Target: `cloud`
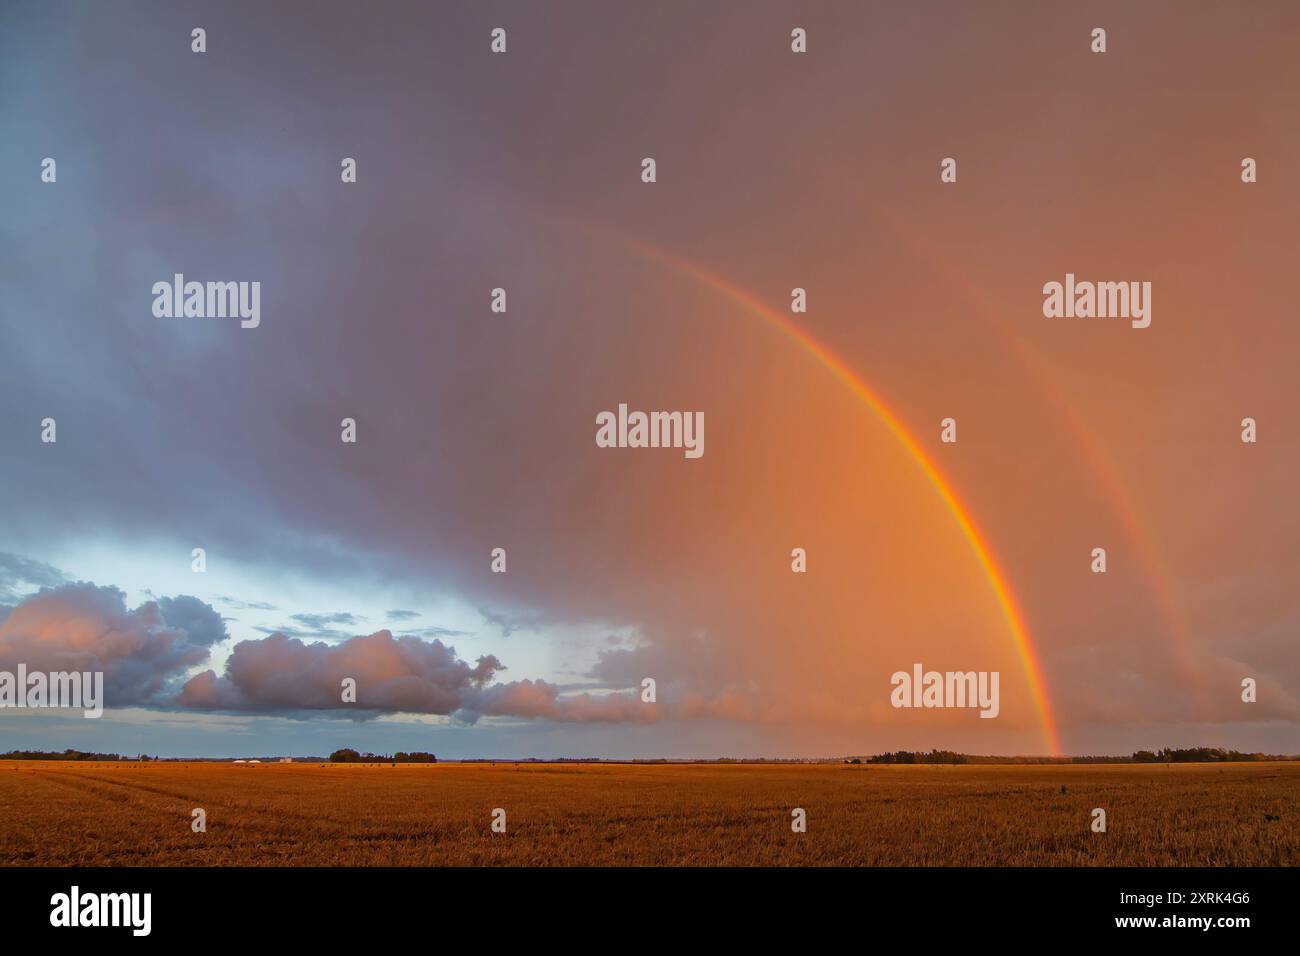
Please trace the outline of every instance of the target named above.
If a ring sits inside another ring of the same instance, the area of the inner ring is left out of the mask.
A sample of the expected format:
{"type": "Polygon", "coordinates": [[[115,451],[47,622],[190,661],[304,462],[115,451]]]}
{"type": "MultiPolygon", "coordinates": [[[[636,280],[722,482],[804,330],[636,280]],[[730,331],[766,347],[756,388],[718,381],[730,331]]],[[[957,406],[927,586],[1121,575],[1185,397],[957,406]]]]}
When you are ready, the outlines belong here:
{"type": "Polygon", "coordinates": [[[427,637],[447,637],[468,636],[468,632],[461,630],[437,626],[433,626],[422,630],[421,635],[427,637]]]}
{"type": "Polygon", "coordinates": [[[221,603],[232,608],[242,610],[252,610],[275,611],[280,609],[277,606],[266,602],[259,602],[255,601],[251,602],[245,601],[226,595],[217,595],[216,599],[221,603]]]}
{"type": "MultiPolygon", "coordinates": [[[[469,636],[470,632],[464,630],[434,625],[418,629],[420,636],[435,638],[469,636]]],[[[386,611],[387,620],[394,622],[408,622],[416,620],[422,616],[420,612],[400,609],[386,611]]]]}
{"type": "MultiPolygon", "coordinates": [[[[104,671],[107,705],[299,716],[325,711],[361,717],[401,713],[450,716],[462,723],[475,723],[482,717],[507,717],[577,723],[657,722],[673,715],[720,716],[734,712],[668,688],[664,705],[646,705],[637,692],[564,694],[558,686],[541,679],[493,683],[506,666],[494,655],[484,654],[469,663],[441,640],[395,635],[387,629],[335,643],[311,642],[280,632],[236,643],[220,675],[212,668],[185,679],[185,675],[211,660],[212,648],[229,637],[223,618],[212,606],[193,596],[157,597],[129,610],[121,589],[79,581],[45,589],[18,602],[0,622],[0,668],[13,671],[20,662],[30,670],[104,671]],[[342,702],[343,679],[356,680],[356,704],[342,702]]],[[[294,619],[316,626],[356,620],[349,612],[294,615],[294,619]]]]}
{"type": "Polygon", "coordinates": [[[484,688],[456,717],[469,723],[479,715],[545,719],[565,723],[658,723],[671,720],[725,720],[750,722],[764,719],[759,696],[750,689],[734,688],[706,696],[688,692],[683,686],[674,684],[658,688],[656,700],[650,703],[642,699],[640,692],[582,693],[562,697],[558,686],[541,680],[522,680],[484,688]]]}
{"type": "Polygon", "coordinates": [[[664,711],[653,705],[642,702],[638,695],[627,693],[593,695],[586,693],[560,698],[558,686],[542,680],[521,680],[484,689],[458,717],[471,723],[478,715],[541,718],[565,722],[642,722],[647,723],[656,722],[664,717],[664,711]]]}
{"type": "Polygon", "coordinates": [[[482,656],[472,665],[458,658],[454,649],[437,640],[426,642],[414,637],[395,638],[390,631],[382,630],[369,635],[354,637],[340,644],[311,643],[280,633],[236,644],[221,677],[210,670],[187,681],[178,698],[180,705],[201,709],[271,712],[351,709],[378,712],[450,714],[461,708],[467,696],[480,688],[504,667],[494,655],[482,656]],[[357,687],[356,706],[342,703],[342,683],[345,678],[354,679],[357,687]]]}
{"type": "Polygon", "coordinates": [[[326,629],[330,625],[354,625],[358,622],[356,617],[348,612],[336,612],[332,613],[302,613],[291,615],[292,619],[308,627],[315,629],[326,629]]]}
{"type": "Polygon", "coordinates": [[[11,553],[0,552],[0,603],[15,602],[41,588],[48,587],[56,587],[67,582],[67,578],[62,572],[48,564],[11,553]]]}
{"type": "Polygon", "coordinates": [[[163,618],[170,626],[184,630],[192,644],[211,646],[229,637],[222,618],[213,607],[193,596],[182,595],[174,597],[158,597],[156,603],[163,618]]]}
{"type": "Polygon", "coordinates": [[[282,625],[277,627],[255,626],[255,630],[268,635],[279,633],[294,637],[317,637],[338,640],[344,640],[356,634],[361,619],[349,612],[331,612],[327,613],[300,613],[289,615],[291,620],[302,626],[282,625]]]}
{"type": "Polygon", "coordinates": [[[529,679],[497,684],[491,682],[505,667],[495,655],[480,655],[472,665],[439,640],[427,641],[382,630],[337,644],[309,643],[283,633],[237,643],[221,676],[211,669],[188,680],[175,703],[193,709],[294,715],[317,711],[348,712],[360,718],[396,713],[450,716],[462,723],[475,723],[481,717],[509,717],[575,723],[652,723],[678,716],[698,718],[753,719],[756,708],[735,691],[710,700],[669,689],[663,703],[645,704],[638,693],[577,694],[563,697],[557,684],[529,679]],[[351,677],[356,683],[356,703],[343,702],[343,681],[351,677]]]}
{"type": "Polygon", "coordinates": [[[30,671],[103,671],[107,706],[162,705],[174,691],[177,680],[187,671],[209,659],[211,646],[227,637],[222,617],[210,606],[191,596],[157,599],[128,610],[122,590],[81,582],[45,589],[19,603],[0,623],[0,669],[14,671],[20,662],[30,671]]]}
{"type": "Polygon", "coordinates": [[[480,606],[479,613],[486,621],[499,629],[503,637],[509,637],[518,630],[534,630],[545,622],[545,616],[533,614],[515,614],[507,612],[497,612],[480,606]]]}

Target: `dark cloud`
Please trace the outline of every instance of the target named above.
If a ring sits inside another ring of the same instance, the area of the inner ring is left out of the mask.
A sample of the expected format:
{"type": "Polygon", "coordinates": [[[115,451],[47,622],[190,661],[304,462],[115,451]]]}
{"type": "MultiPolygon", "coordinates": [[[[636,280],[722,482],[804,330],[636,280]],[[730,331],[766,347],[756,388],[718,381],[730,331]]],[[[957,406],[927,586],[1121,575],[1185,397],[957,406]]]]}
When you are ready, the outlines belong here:
{"type": "Polygon", "coordinates": [[[192,596],[182,595],[174,597],[158,597],[156,601],[161,615],[168,625],[185,631],[191,644],[211,646],[229,637],[222,617],[208,604],[192,596]]]}
{"type": "Polygon", "coordinates": [[[226,637],[225,626],[214,609],[189,595],[150,601],[128,610],[124,593],[117,588],[75,583],[45,590],[20,602],[0,624],[0,669],[13,670],[21,662],[31,671],[102,671],[105,676],[105,705],[111,707],[165,704],[182,674],[209,659],[211,646],[226,637]]]}

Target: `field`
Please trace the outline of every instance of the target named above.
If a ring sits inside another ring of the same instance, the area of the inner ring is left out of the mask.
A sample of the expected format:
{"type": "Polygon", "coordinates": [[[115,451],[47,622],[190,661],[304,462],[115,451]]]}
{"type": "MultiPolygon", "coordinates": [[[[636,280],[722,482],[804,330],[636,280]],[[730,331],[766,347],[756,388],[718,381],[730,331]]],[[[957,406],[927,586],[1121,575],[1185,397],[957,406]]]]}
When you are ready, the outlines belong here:
{"type": "Polygon", "coordinates": [[[435,764],[406,765],[0,762],[0,865],[33,865],[1300,865],[1300,763],[1015,766],[435,764]],[[1094,807],[1107,810],[1107,833],[1090,832],[1094,807]],[[791,832],[791,809],[806,810],[807,832],[791,832]],[[191,831],[193,808],[206,810],[207,832],[191,831]],[[492,812],[506,810],[506,833],[491,832],[492,812]]]}

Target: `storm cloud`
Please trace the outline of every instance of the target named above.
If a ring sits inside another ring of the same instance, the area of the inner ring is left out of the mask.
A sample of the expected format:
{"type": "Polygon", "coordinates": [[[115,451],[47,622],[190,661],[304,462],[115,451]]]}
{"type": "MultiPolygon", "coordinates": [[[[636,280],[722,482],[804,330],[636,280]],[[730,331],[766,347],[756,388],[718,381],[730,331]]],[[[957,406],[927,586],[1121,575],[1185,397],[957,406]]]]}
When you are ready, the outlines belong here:
{"type": "MultiPolygon", "coordinates": [[[[1151,59],[1061,56],[1055,13],[1023,5],[995,32],[980,9],[827,2],[805,12],[812,53],[791,55],[789,4],[533,5],[285,3],[159,5],[131,18],[111,4],[5,4],[0,39],[0,247],[0,400],[0,542],[23,557],[0,560],[3,649],[74,658],[80,633],[115,675],[117,699],[243,713],[333,713],[343,675],[380,711],[565,721],[665,722],[664,715],[788,725],[769,746],[807,754],[877,745],[1036,753],[1043,742],[1021,651],[978,554],[922,468],[854,390],[756,312],[758,302],[787,317],[793,285],[810,292],[803,326],[883,397],[953,485],[1020,606],[1067,742],[1196,745],[1208,723],[1241,749],[1281,747],[1296,734],[1300,552],[1295,505],[1290,291],[1300,200],[1282,176],[1232,190],[1236,154],[1300,155],[1297,125],[1277,122],[1296,100],[1294,5],[1268,6],[1232,23],[1153,2],[1111,12],[1108,27],[1151,59]],[[216,625],[184,597],[126,607],[121,592],[68,584],[46,561],[100,544],[123,561],[170,561],[187,576],[190,548],[205,547],[212,580],[231,608],[280,612],[242,622],[228,663],[213,649],[216,625]],[[1093,275],[1128,275],[1139,262],[1171,321],[1140,333],[1045,322],[1037,290],[1073,262],[1093,275]],[[887,675],[914,662],[1003,672],[1003,713],[996,722],[890,711],[887,675]],[[710,450],[699,460],[594,445],[594,414],[622,402],[706,413],[710,450]],[[150,286],[173,276],[261,281],[261,326],[152,316],[150,286]],[[441,601],[481,609],[493,647],[435,612],[441,601]],[[281,601],[274,585],[305,579],[330,596],[316,607],[281,601]],[[1243,414],[1258,416],[1264,441],[1245,456],[1233,430],[1243,414]],[[574,634],[628,633],[631,645],[601,656],[574,634]],[[376,616],[353,611],[345,595],[389,589],[376,616]],[[938,159],[960,149],[962,184],[939,186],[938,159]],[[491,56],[486,38],[502,17],[510,29],[510,54],[491,56]],[[268,586],[244,595],[218,575],[236,567],[268,586]],[[1080,556],[1105,543],[1112,571],[1091,577],[1080,556]],[[422,640],[369,628],[412,620],[419,606],[422,640]],[[961,444],[941,448],[936,424],[960,416],[961,444]],[[496,655],[527,645],[534,658],[504,674],[496,655]],[[656,678],[662,706],[642,707],[636,688],[656,678]],[[1261,703],[1241,705],[1242,677],[1259,678],[1261,703]],[[656,155],[660,181],[640,183],[639,161],[656,155]],[[38,162],[58,159],[58,184],[40,183],[38,162]],[[208,29],[208,53],[189,52],[195,23],[208,29]],[[1249,335],[1225,332],[1224,315],[1249,317],[1249,335]],[[508,313],[488,311],[493,288],[508,289],[508,313]],[[807,549],[808,574],[791,573],[791,548],[807,549]],[[38,441],[43,418],[58,420],[58,443],[38,441]],[[509,552],[508,574],[490,572],[495,547],[509,552]],[[357,182],[340,182],[342,158],[357,159],[357,182]],[[343,417],[357,421],[357,443],[339,441],[343,417]],[[1217,51],[1188,72],[1187,49],[1217,51]],[[1153,230],[1115,230],[1137,216],[1153,230]],[[569,677],[599,685],[573,695],[569,677]]],[[[690,750],[692,734],[672,729],[653,743],[664,754],[690,750]]]]}

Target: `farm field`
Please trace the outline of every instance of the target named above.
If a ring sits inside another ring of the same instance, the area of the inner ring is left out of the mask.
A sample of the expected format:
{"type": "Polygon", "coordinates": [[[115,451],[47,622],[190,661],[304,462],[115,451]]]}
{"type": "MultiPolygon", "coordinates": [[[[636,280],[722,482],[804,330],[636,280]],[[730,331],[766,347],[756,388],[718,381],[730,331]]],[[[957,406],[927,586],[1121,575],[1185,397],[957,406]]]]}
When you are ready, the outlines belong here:
{"type": "Polygon", "coordinates": [[[1300,865],[1300,763],[1112,765],[884,766],[860,765],[592,765],[527,763],[407,765],[11,762],[0,762],[0,865],[332,865],[1289,865],[1300,865]],[[1108,833],[1089,831],[1094,807],[1106,809],[1108,833]],[[791,809],[807,812],[807,833],[791,832],[791,809]],[[207,832],[191,830],[192,809],[206,810],[207,832]],[[506,810],[506,833],[491,832],[492,811],[506,810]]]}

